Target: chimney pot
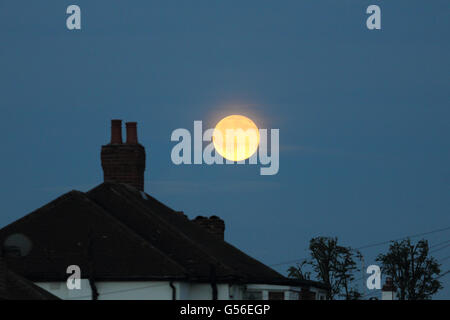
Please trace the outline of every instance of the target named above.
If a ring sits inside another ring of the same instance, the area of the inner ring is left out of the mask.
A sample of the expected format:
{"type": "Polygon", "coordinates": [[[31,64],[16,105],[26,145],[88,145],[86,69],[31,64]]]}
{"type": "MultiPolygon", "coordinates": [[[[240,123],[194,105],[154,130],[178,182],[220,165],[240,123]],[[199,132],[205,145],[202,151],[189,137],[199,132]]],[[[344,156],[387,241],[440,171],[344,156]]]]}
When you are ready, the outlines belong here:
{"type": "Polygon", "coordinates": [[[122,120],[111,120],[111,144],[122,144],[122,120]]]}
{"type": "Polygon", "coordinates": [[[137,131],[137,123],[135,122],[127,122],[126,125],[126,135],[127,133],[126,142],[128,144],[138,144],[137,131]]]}

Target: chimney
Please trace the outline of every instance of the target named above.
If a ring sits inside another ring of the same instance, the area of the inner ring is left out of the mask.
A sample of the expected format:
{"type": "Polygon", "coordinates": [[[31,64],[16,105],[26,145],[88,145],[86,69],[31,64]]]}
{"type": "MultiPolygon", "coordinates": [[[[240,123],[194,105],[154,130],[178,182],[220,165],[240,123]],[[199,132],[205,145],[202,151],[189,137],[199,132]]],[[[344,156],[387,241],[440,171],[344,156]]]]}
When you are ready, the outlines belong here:
{"type": "Polygon", "coordinates": [[[112,120],[111,123],[111,144],[122,144],[122,120],[112,120]]]}
{"type": "Polygon", "coordinates": [[[144,176],[146,156],[144,147],[138,143],[137,136],[137,122],[132,122],[126,123],[127,130],[126,145],[122,141],[122,120],[111,120],[111,143],[107,145],[102,146],[101,151],[101,160],[104,176],[104,182],[124,183],[134,187],[140,191],[144,191],[144,176]]]}
{"type": "Polygon", "coordinates": [[[137,133],[137,123],[135,122],[127,122],[126,125],[127,138],[126,143],[129,144],[133,145],[138,144],[137,133]]]}
{"type": "Polygon", "coordinates": [[[191,221],[199,225],[219,239],[224,240],[225,224],[223,220],[216,216],[212,216],[209,218],[201,216],[197,216],[194,220],[191,221]]]}
{"type": "Polygon", "coordinates": [[[397,290],[393,283],[393,279],[391,277],[387,277],[384,285],[382,288],[382,300],[396,300],[396,292],[397,290]]]}

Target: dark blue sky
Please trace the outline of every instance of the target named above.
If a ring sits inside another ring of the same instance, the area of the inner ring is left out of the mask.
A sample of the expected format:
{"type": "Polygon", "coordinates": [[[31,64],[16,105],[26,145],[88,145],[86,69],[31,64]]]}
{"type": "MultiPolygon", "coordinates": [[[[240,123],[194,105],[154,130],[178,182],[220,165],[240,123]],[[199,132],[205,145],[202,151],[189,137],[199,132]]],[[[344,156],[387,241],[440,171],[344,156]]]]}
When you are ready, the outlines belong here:
{"type": "MultiPolygon", "coordinates": [[[[449,143],[450,25],[448,0],[418,1],[313,0],[253,1],[182,0],[140,1],[0,1],[0,105],[2,118],[1,197],[0,228],[72,189],[86,191],[102,182],[99,147],[109,141],[110,118],[138,121],[139,140],[147,149],[146,191],[175,209],[184,211],[191,217],[216,214],[226,221],[228,241],[269,265],[304,257],[309,239],[315,236],[338,236],[344,245],[358,246],[450,226],[450,158],[449,143]],[[250,116],[261,128],[280,128],[280,170],[277,176],[260,176],[258,166],[174,166],[170,160],[172,130],[178,128],[192,129],[194,119],[212,126],[224,116],[236,113],[250,116]],[[368,31],[365,25],[366,7],[377,3],[382,9],[382,31],[368,31]],[[82,31],[68,31],[65,24],[67,7],[77,3],[82,9],[82,31]]],[[[432,245],[450,239],[448,231],[427,236],[432,245]]],[[[363,251],[369,265],[377,253],[386,251],[385,245],[363,251]]],[[[438,296],[447,299],[450,295],[448,275],[444,282],[447,288],[438,296]]],[[[450,254],[448,248],[434,253],[439,260],[450,254]]],[[[442,270],[450,269],[450,260],[445,260],[442,270]]],[[[289,264],[277,267],[283,273],[289,264]]]]}

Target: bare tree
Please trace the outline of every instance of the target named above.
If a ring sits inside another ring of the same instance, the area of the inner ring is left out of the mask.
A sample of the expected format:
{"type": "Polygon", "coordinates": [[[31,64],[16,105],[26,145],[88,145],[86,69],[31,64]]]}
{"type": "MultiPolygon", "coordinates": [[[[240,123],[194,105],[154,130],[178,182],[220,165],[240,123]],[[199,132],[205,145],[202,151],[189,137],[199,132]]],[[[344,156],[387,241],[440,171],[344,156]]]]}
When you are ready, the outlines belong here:
{"type": "Polygon", "coordinates": [[[290,267],[288,271],[290,277],[302,279],[310,279],[310,272],[304,271],[305,267],[310,266],[315,273],[316,279],[329,286],[328,299],[332,300],[340,297],[346,299],[357,299],[361,296],[357,289],[351,286],[354,280],[354,273],[359,271],[354,258],[360,258],[361,254],[351,248],[338,245],[338,238],[322,237],[317,237],[310,240],[309,250],[310,250],[311,259],[305,260],[300,264],[290,267]]]}
{"type": "Polygon", "coordinates": [[[442,288],[441,282],[438,280],[440,272],[440,265],[434,258],[429,255],[429,250],[428,241],[424,240],[420,240],[417,244],[412,244],[410,239],[392,242],[387,253],[379,255],[376,260],[382,263],[382,272],[386,275],[392,277],[394,284],[398,289],[398,298],[401,300],[425,300],[429,299],[442,288]]]}

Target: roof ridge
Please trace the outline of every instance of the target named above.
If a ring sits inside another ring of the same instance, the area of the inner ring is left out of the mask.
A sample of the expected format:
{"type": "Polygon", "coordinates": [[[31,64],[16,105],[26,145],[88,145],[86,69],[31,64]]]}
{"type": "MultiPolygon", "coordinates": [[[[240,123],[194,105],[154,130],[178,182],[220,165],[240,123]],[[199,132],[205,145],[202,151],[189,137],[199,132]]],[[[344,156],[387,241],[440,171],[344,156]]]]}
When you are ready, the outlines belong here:
{"type": "MultiPolygon", "coordinates": [[[[198,242],[193,240],[189,237],[183,232],[180,232],[180,230],[167,222],[166,220],[162,218],[156,213],[148,207],[143,205],[141,202],[131,201],[126,197],[118,190],[114,190],[114,187],[120,186],[125,192],[129,193],[133,192],[131,190],[122,184],[116,184],[110,183],[104,186],[108,187],[112,191],[117,194],[128,203],[136,207],[137,206],[139,210],[144,212],[145,214],[149,214],[145,211],[149,210],[152,214],[152,218],[158,219],[159,222],[163,224],[166,228],[175,233],[179,235],[188,242],[195,247],[207,257],[210,263],[222,266],[232,272],[231,274],[235,273],[239,273],[239,271],[220,261],[215,257],[205,250],[203,246],[200,246],[198,242]]],[[[164,205],[166,209],[176,214],[174,210],[164,205]]],[[[140,197],[136,192],[136,197],[140,197]]],[[[203,229],[200,230],[204,231],[203,229]]]]}
{"type": "Polygon", "coordinates": [[[121,221],[115,217],[109,212],[94,200],[89,197],[86,193],[82,193],[85,199],[90,202],[94,206],[103,213],[114,223],[119,227],[126,231],[128,234],[145,243],[163,257],[169,261],[186,274],[188,274],[187,270],[181,265],[159,249],[153,245],[151,243],[121,221]]]}
{"type": "Polygon", "coordinates": [[[57,206],[73,197],[79,196],[80,194],[84,194],[83,192],[76,190],[72,190],[58,197],[46,204],[45,204],[22,217],[6,225],[1,228],[0,229],[1,230],[8,228],[13,225],[18,224],[22,222],[27,221],[33,218],[39,213],[44,211],[49,210],[57,206]]]}
{"type": "MultiPolygon", "coordinates": [[[[139,200],[139,206],[144,207],[144,211],[147,210],[151,211],[154,216],[157,216],[160,221],[163,221],[164,224],[169,226],[173,229],[180,233],[198,248],[207,255],[211,258],[219,263],[228,269],[232,270],[237,273],[240,273],[240,270],[224,262],[218,260],[214,255],[210,253],[208,248],[206,248],[202,243],[192,239],[181,230],[173,226],[167,222],[164,218],[160,218],[158,214],[152,210],[152,208],[146,206],[139,200]]],[[[225,241],[222,241],[224,246],[237,251],[241,254],[246,256],[246,258],[251,259],[255,263],[259,264],[279,275],[281,279],[289,279],[284,276],[275,270],[266,265],[258,260],[252,257],[233,245],[225,241]]],[[[170,213],[176,214],[176,211],[153,197],[148,195],[149,197],[164,209],[170,213]]],[[[202,232],[209,235],[209,233],[201,227],[188,219],[188,222],[193,224],[192,225],[196,228],[202,232]]],[[[212,241],[220,241],[217,239],[211,237],[212,241]]],[[[126,191],[129,192],[129,188],[126,188],[126,191]]]]}
{"type": "MultiPolygon", "coordinates": [[[[211,260],[217,264],[222,266],[234,273],[241,273],[241,271],[233,266],[221,261],[209,252],[202,243],[192,239],[181,230],[175,227],[162,218],[151,208],[145,205],[141,201],[137,202],[144,212],[148,210],[155,217],[165,225],[175,232],[182,235],[186,239],[211,260]]],[[[246,254],[242,251],[223,240],[224,246],[229,246],[243,254],[247,257],[258,263],[263,265],[268,268],[276,272],[276,271],[270,268],[264,264],[246,254]]],[[[161,202],[153,197],[150,196],[152,200],[156,201],[159,204],[167,211],[171,214],[177,214],[176,211],[161,202]]],[[[193,227],[197,229],[205,234],[210,235],[205,229],[194,223],[191,220],[187,219],[188,223],[191,223],[193,227]]],[[[125,192],[132,192],[127,187],[125,192]]],[[[211,236],[212,241],[219,241],[211,236]]],[[[280,273],[279,276],[283,277],[280,273]]],[[[114,185],[111,186],[114,187],[114,185]]],[[[135,202],[132,203],[135,204],[135,202]]]]}
{"type": "MultiPolygon", "coordinates": [[[[138,250],[146,257],[156,256],[161,261],[167,262],[167,268],[172,270],[170,277],[180,279],[187,277],[188,272],[185,267],[178,263],[165,253],[145,239],[132,229],[127,226],[94,201],[85,193],[75,190],[65,194],[27,215],[5,227],[0,230],[0,239],[3,234],[8,234],[10,228],[14,229],[21,228],[22,225],[30,223],[30,219],[40,218],[41,214],[45,214],[50,211],[50,216],[53,215],[52,209],[56,212],[60,211],[59,206],[70,200],[78,203],[82,203],[91,209],[92,213],[103,219],[114,229],[125,236],[125,240],[135,245],[141,244],[138,250]],[[144,254],[147,250],[148,256],[144,254]]],[[[53,252],[51,257],[48,258],[46,250],[36,239],[33,239],[33,244],[43,250],[43,257],[47,259],[52,265],[54,262],[53,258],[59,258],[53,252]]],[[[70,253],[66,251],[63,256],[65,256],[70,253]]],[[[102,251],[96,253],[102,255],[102,251]]]]}

